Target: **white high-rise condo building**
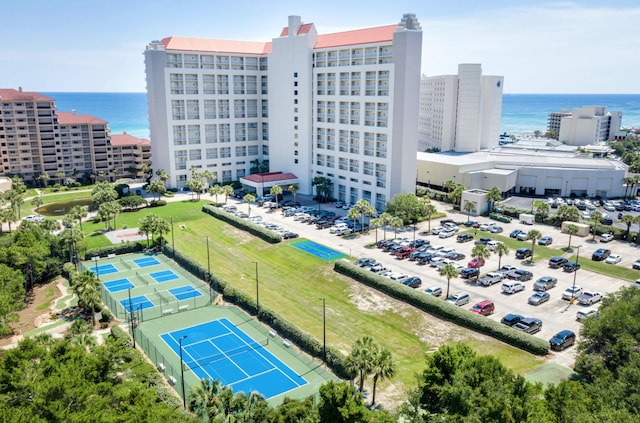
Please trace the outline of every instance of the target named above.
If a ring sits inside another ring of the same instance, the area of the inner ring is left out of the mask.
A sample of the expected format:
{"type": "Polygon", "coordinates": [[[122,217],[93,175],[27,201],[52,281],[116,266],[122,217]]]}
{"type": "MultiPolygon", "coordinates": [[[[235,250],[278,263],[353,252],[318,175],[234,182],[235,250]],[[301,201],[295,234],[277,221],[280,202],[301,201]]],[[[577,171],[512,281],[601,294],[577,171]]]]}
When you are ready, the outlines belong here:
{"type": "Polygon", "coordinates": [[[466,152],[473,152],[498,146],[502,106],[503,76],[483,76],[481,64],[459,64],[457,75],[448,75],[428,77],[422,76],[420,91],[420,110],[418,151],[432,150],[466,152]]]}
{"type": "MultiPolygon", "coordinates": [[[[582,146],[606,141],[614,138],[616,132],[620,130],[622,118],[622,111],[616,111],[607,112],[606,106],[585,106],[585,107],[573,109],[572,113],[564,114],[560,120],[559,135],[558,140],[570,145],[582,146]]],[[[552,129],[552,118],[558,114],[552,113],[549,119],[549,129],[552,129]]]]}
{"type": "Polygon", "coordinates": [[[415,190],[422,31],[414,14],[405,14],[399,24],[327,34],[318,34],[314,25],[302,23],[299,16],[290,16],[286,27],[270,42],[257,42],[171,37],[149,43],[145,52],[150,129],[154,167],[164,169],[170,176],[169,185],[182,187],[190,176],[190,167],[212,171],[219,183],[227,183],[255,173],[261,164],[268,163],[270,170],[296,175],[302,195],[314,193],[312,182],[316,176],[332,180],[332,197],[352,204],[363,197],[378,209],[384,209],[387,200],[396,194],[415,190]]]}

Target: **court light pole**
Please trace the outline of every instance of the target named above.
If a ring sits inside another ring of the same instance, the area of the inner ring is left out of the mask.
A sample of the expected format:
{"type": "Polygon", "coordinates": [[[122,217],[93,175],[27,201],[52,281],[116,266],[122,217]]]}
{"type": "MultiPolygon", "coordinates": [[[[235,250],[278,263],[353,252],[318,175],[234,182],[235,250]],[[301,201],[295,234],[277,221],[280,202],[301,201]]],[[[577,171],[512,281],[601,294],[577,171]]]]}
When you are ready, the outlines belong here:
{"type": "Polygon", "coordinates": [[[321,296],[320,300],[322,301],[323,313],[323,360],[326,366],[327,363],[326,346],[326,305],[325,298],[321,296]]]}
{"type": "Polygon", "coordinates": [[[175,258],[175,250],[174,231],[174,226],[173,217],[172,215],[170,219],[171,223],[171,227],[172,243],[172,253],[174,260],[175,258]]]}
{"type": "Polygon", "coordinates": [[[258,280],[259,282],[258,275],[258,262],[254,260],[255,268],[255,274],[256,294],[256,315],[259,320],[259,285],[258,280]]]}
{"type": "Polygon", "coordinates": [[[134,350],[136,348],[136,344],[133,318],[132,316],[133,310],[131,298],[131,287],[129,287],[128,290],[128,297],[129,301],[128,303],[129,311],[128,316],[129,314],[129,320],[131,333],[133,341],[133,346],[134,350]]]}
{"type": "Polygon", "coordinates": [[[184,376],[183,357],[183,353],[182,342],[186,337],[187,339],[187,335],[183,335],[179,340],[180,357],[181,379],[181,386],[183,401],[183,406],[186,410],[186,400],[185,391],[184,376]]]}
{"type": "Polygon", "coordinates": [[[575,292],[575,287],[577,274],[578,268],[577,268],[579,260],[579,255],[580,247],[582,246],[577,246],[576,249],[577,249],[576,256],[576,269],[574,272],[573,278],[572,293],[570,300],[570,304],[573,304],[575,301],[575,296],[574,298],[575,292]]]}
{"type": "Polygon", "coordinates": [[[206,238],[207,256],[207,262],[208,268],[207,266],[208,271],[207,276],[207,283],[211,284],[210,283],[211,272],[210,267],[210,256],[209,241],[209,237],[207,234],[206,238]]]}

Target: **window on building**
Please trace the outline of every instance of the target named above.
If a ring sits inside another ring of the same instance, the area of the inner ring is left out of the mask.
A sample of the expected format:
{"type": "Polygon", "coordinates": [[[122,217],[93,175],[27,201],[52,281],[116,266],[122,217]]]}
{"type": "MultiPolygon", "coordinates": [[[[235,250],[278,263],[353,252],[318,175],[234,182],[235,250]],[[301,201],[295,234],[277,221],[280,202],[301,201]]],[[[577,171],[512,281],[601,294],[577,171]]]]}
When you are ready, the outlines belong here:
{"type": "Polygon", "coordinates": [[[294,159],[294,164],[298,164],[298,159],[294,159]]]}
{"type": "Polygon", "coordinates": [[[294,72],[293,76],[294,74],[294,78],[297,78],[298,76],[298,72],[294,72]]]}

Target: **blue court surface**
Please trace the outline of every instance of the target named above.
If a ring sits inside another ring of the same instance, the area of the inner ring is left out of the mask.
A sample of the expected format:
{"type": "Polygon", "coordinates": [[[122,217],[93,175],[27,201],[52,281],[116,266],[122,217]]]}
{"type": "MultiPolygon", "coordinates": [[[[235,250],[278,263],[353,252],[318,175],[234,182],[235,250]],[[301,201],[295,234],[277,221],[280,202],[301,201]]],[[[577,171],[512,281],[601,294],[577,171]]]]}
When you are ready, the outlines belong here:
{"type": "Polygon", "coordinates": [[[311,254],[326,261],[337,260],[346,257],[346,254],[341,253],[337,251],[314,242],[309,240],[305,240],[289,244],[297,248],[311,254]]]}
{"type": "Polygon", "coordinates": [[[100,276],[113,273],[117,273],[119,270],[112,264],[105,264],[103,265],[95,266],[91,266],[89,269],[95,274],[99,276],[100,276]]]}
{"type": "Polygon", "coordinates": [[[170,270],[165,270],[163,271],[156,272],[148,274],[158,283],[166,282],[172,280],[178,279],[180,277],[172,271],[170,270]]]}
{"type": "Polygon", "coordinates": [[[154,303],[149,300],[146,296],[142,295],[143,296],[132,297],[130,301],[128,298],[120,300],[121,305],[124,307],[127,312],[154,307],[154,303]]]}
{"type": "Polygon", "coordinates": [[[152,266],[160,264],[160,260],[159,262],[155,257],[143,257],[145,258],[134,259],[133,262],[140,268],[152,266]]]}
{"type": "Polygon", "coordinates": [[[129,289],[129,288],[133,288],[136,286],[132,282],[125,278],[123,279],[114,280],[112,281],[102,283],[109,292],[116,292],[129,289]]]}
{"type": "Polygon", "coordinates": [[[178,300],[183,300],[187,299],[201,296],[202,294],[198,291],[191,285],[184,286],[168,290],[178,300]]]}
{"type": "Polygon", "coordinates": [[[306,380],[296,373],[267,350],[264,346],[269,340],[257,342],[225,318],[217,320],[161,335],[161,337],[176,354],[180,355],[179,339],[183,338],[182,343],[183,360],[198,378],[219,380],[223,385],[231,387],[234,392],[246,392],[257,391],[268,399],[307,384],[306,380]]]}

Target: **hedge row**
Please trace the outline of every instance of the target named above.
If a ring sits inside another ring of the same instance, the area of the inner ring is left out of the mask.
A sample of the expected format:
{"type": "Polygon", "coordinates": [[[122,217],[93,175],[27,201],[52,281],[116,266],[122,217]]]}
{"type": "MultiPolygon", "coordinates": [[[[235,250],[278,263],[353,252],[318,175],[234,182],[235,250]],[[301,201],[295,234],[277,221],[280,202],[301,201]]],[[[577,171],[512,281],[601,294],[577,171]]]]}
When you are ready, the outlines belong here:
{"type": "Polygon", "coordinates": [[[123,243],[110,245],[92,249],[87,250],[84,255],[84,260],[89,260],[95,256],[105,256],[109,254],[115,254],[117,255],[130,253],[143,251],[145,247],[142,243],[136,242],[125,242],[123,243]]]}
{"type": "MultiPolygon", "coordinates": [[[[277,331],[280,336],[289,340],[306,353],[316,358],[322,358],[323,346],[319,341],[307,334],[290,322],[268,308],[261,306],[259,312],[258,319],[277,331]]],[[[234,288],[229,282],[217,275],[211,273],[209,285],[216,291],[222,293],[225,301],[233,304],[250,314],[256,314],[256,307],[255,298],[250,297],[241,291],[234,288]]],[[[194,260],[178,251],[173,252],[169,246],[165,246],[165,254],[172,258],[183,268],[199,279],[207,280],[207,270],[194,260]]],[[[327,351],[327,365],[337,376],[346,378],[347,374],[345,369],[344,356],[338,351],[328,346],[327,351]]]]}
{"type": "Polygon", "coordinates": [[[377,289],[395,298],[405,302],[424,311],[457,324],[487,335],[537,355],[545,355],[549,352],[548,342],[508,327],[494,320],[472,313],[465,309],[461,308],[398,283],[359,267],[346,260],[340,260],[335,262],[334,270],[367,285],[377,289]]]}
{"type": "Polygon", "coordinates": [[[242,230],[244,230],[255,236],[260,238],[267,242],[274,244],[282,241],[282,237],[277,233],[257,225],[250,221],[238,217],[219,208],[212,205],[204,205],[202,211],[214,217],[230,224],[242,230]]]}

